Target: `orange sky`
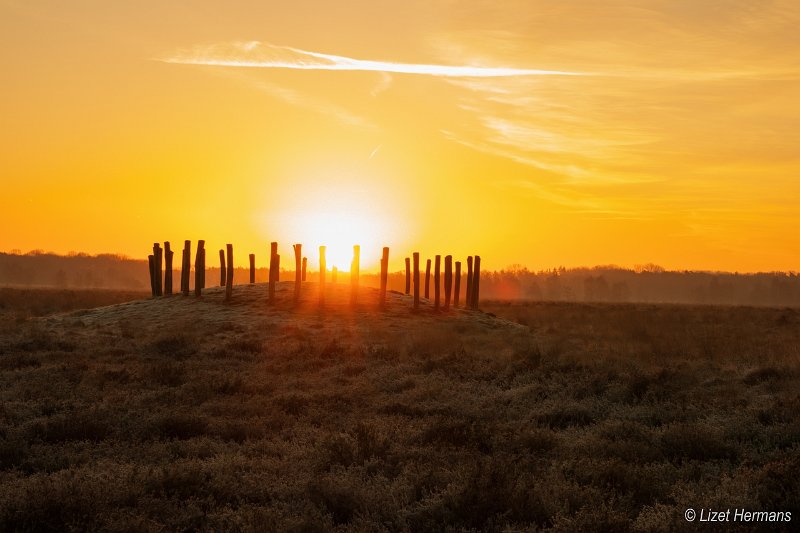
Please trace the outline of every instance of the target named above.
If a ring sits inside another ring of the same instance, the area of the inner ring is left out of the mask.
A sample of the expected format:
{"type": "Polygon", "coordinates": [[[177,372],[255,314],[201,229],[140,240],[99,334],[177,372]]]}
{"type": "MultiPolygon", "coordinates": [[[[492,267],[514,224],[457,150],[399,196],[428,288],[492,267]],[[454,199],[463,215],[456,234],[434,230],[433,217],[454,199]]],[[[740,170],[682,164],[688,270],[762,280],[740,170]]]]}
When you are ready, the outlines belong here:
{"type": "Polygon", "coordinates": [[[351,244],[360,243],[365,267],[375,267],[383,244],[393,246],[391,267],[398,268],[411,249],[431,254],[481,254],[487,269],[522,263],[534,269],[615,263],[625,266],[653,262],[674,269],[798,270],[800,183],[800,5],[796,1],[596,0],[557,2],[542,0],[285,2],[138,1],[134,2],[0,0],[0,180],[0,250],[115,252],[143,258],[154,241],[206,238],[210,250],[232,241],[242,261],[251,250],[265,255],[269,240],[278,240],[288,258],[292,242],[303,242],[307,250],[327,243],[333,264],[347,269],[351,244]]]}

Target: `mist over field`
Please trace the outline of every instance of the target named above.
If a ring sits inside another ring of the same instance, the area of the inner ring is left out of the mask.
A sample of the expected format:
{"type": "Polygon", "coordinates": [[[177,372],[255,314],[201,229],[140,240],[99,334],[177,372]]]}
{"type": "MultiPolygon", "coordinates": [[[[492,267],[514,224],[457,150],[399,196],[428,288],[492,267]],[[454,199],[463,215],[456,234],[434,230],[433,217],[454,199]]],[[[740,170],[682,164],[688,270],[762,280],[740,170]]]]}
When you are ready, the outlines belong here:
{"type": "MultiPolygon", "coordinates": [[[[481,296],[491,299],[515,299],[541,301],[635,302],[778,306],[800,306],[800,277],[797,273],[775,272],[742,274],[721,272],[667,271],[657,265],[649,264],[629,269],[613,266],[601,266],[590,268],[568,268],[560,267],[542,271],[530,271],[519,264],[500,271],[482,272],[481,296]]],[[[26,253],[0,253],[0,286],[74,288],[79,289],[96,288],[149,291],[147,262],[113,254],[91,255],[78,253],[64,256],[38,251],[26,253]]],[[[392,272],[389,276],[389,288],[403,291],[404,272],[392,272]]],[[[361,273],[362,283],[367,286],[379,286],[378,275],[361,273]]],[[[250,278],[247,269],[236,268],[235,283],[244,283],[250,278]]],[[[219,278],[219,268],[208,265],[206,277],[212,281],[219,278]]],[[[257,268],[256,281],[268,281],[268,268],[257,268]]],[[[294,271],[281,269],[281,279],[293,279],[294,271]]],[[[176,285],[180,274],[177,268],[172,274],[176,285]]]]}

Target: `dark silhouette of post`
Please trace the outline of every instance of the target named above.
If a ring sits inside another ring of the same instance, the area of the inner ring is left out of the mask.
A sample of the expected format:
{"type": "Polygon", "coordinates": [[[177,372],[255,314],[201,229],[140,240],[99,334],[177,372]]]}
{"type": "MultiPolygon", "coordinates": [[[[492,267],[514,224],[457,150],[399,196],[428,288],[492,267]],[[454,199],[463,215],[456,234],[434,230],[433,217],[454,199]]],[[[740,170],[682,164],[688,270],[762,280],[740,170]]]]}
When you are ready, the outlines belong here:
{"type": "Polygon", "coordinates": [[[388,271],[389,247],[383,247],[382,254],[381,262],[380,287],[380,295],[379,293],[380,303],[379,301],[381,307],[385,306],[387,289],[388,279],[388,271]]]}
{"type": "Polygon", "coordinates": [[[471,308],[472,296],[473,269],[473,257],[468,255],[467,262],[467,274],[466,283],[465,306],[467,308],[471,308]]]}
{"type": "Polygon", "coordinates": [[[358,297],[360,270],[360,245],[353,245],[353,257],[350,270],[351,292],[351,304],[356,304],[358,297]]]}
{"type": "Polygon", "coordinates": [[[444,291],[445,295],[444,304],[444,309],[449,311],[451,297],[452,287],[452,256],[448,254],[445,258],[444,283],[444,291]]]}
{"type": "Polygon", "coordinates": [[[226,286],[226,273],[225,252],[223,249],[219,249],[220,269],[220,286],[226,286]]]}
{"type": "Polygon", "coordinates": [[[473,309],[479,309],[479,301],[480,279],[480,256],[476,255],[474,261],[474,266],[472,288],[472,296],[471,300],[473,309]]]}
{"type": "Polygon", "coordinates": [[[164,244],[165,262],[164,289],[164,295],[171,295],[173,292],[173,278],[172,274],[173,252],[170,247],[170,242],[166,241],[164,244]]]}
{"type": "Polygon", "coordinates": [[[162,296],[162,249],[159,243],[154,243],[153,247],[154,265],[155,291],[156,296],[162,296]]]}
{"type": "Polygon", "coordinates": [[[420,259],[419,252],[413,252],[413,273],[414,295],[414,302],[413,306],[414,310],[418,310],[419,306],[420,290],[420,282],[419,259],[420,259]]]}
{"type": "Polygon", "coordinates": [[[180,282],[180,292],[184,295],[186,295],[186,251],[185,247],[182,251],[181,263],[180,282]]]}
{"type": "Polygon", "coordinates": [[[302,281],[306,281],[307,265],[307,257],[303,257],[302,262],[302,281]]]}
{"type": "Polygon", "coordinates": [[[435,255],[434,281],[434,308],[437,312],[440,307],[440,279],[441,257],[440,255],[435,255]]]}
{"type": "Polygon", "coordinates": [[[331,281],[334,285],[335,284],[337,283],[338,275],[338,268],[335,266],[333,266],[332,269],[332,274],[331,281]]]}
{"type": "Polygon", "coordinates": [[[431,269],[431,259],[426,260],[425,284],[424,297],[429,300],[430,275],[431,269]]]}
{"type": "Polygon", "coordinates": [[[301,251],[302,245],[298,243],[293,245],[295,256],[295,285],[294,298],[295,302],[298,302],[300,298],[301,286],[302,281],[305,275],[304,261],[303,260],[301,251]]]}
{"type": "Polygon", "coordinates": [[[151,296],[154,297],[156,296],[156,286],[155,279],[156,281],[155,264],[155,256],[151,253],[148,257],[148,262],[150,279],[151,291],[151,296]]]}
{"type": "Polygon", "coordinates": [[[460,294],[461,276],[461,262],[456,260],[455,265],[454,287],[453,300],[453,306],[458,309],[459,303],[460,294]]]}
{"type": "Polygon", "coordinates": [[[410,294],[410,284],[411,280],[410,263],[410,258],[406,257],[405,260],[405,293],[406,295],[410,294]]]}
{"type": "Polygon", "coordinates": [[[323,304],[325,299],[325,286],[326,268],[327,268],[325,255],[326,247],[321,245],[319,248],[320,277],[319,286],[319,298],[320,304],[323,304]]]}
{"type": "Polygon", "coordinates": [[[278,273],[276,264],[277,262],[277,250],[278,242],[271,242],[269,272],[269,278],[268,299],[270,303],[274,302],[275,294],[275,287],[278,280],[278,273]]]}
{"type": "Polygon", "coordinates": [[[234,276],[233,253],[233,244],[226,244],[227,254],[227,261],[226,284],[225,299],[229,301],[231,299],[232,293],[234,276]]]}
{"type": "Polygon", "coordinates": [[[201,255],[202,268],[201,275],[201,288],[204,289],[206,288],[206,249],[203,247],[201,255]]]}
{"type": "Polygon", "coordinates": [[[256,268],[255,263],[255,254],[250,253],[249,256],[249,283],[254,285],[255,281],[256,268]]]}
{"type": "Polygon", "coordinates": [[[195,296],[197,297],[201,296],[204,286],[205,264],[205,252],[204,247],[205,241],[199,239],[196,253],[195,264],[195,296]]]}
{"type": "Polygon", "coordinates": [[[185,240],[183,253],[182,272],[182,291],[185,296],[188,296],[190,289],[191,252],[191,240],[185,240]]]}

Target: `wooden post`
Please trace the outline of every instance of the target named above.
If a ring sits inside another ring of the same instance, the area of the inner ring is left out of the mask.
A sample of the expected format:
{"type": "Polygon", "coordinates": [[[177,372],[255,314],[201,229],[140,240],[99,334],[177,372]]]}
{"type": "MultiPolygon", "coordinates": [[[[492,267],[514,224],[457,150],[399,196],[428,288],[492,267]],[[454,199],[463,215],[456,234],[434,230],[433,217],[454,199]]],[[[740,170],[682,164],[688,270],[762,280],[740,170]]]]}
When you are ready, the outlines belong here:
{"type": "Polygon", "coordinates": [[[186,273],[185,265],[186,267],[186,251],[185,247],[182,251],[181,265],[180,280],[180,291],[184,296],[186,293],[185,289],[186,287],[185,281],[186,273]]]}
{"type": "Polygon", "coordinates": [[[302,260],[302,281],[306,281],[307,263],[307,257],[303,257],[302,260]]]}
{"type": "Polygon", "coordinates": [[[467,272],[466,285],[465,304],[465,308],[471,308],[471,303],[473,275],[473,257],[468,255],[467,262],[467,272]]]}
{"type": "Polygon", "coordinates": [[[255,275],[256,271],[255,262],[255,254],[250,253],[252,254],[249,254],[249,264],[250,270],[249,283],[254,285],[255,281],[255,275]]]}
{"type": "Polygon", "coordinates": [[[479,307],[480,274],[480,256],[475,255],[474,266],[472,288],[472,308],[477,310],[479,307]]]}
{"type": "Polygon", "coordinates": [[[203,247],[201,251],[201,262],[202,266],[201,271],[201,288],[204,289],[206,288],[206,271],[205,273],[206,265],[206,249],[203,247]]]}
{"type": "Polygon", "coordinates": [[[185,240],[184,247],[184,253],[182,267],[182,290],[184,295],[188,296],[190,289],[190,281],[191,259],[191,240],[185,240]]]}
{"type": "Polygon", "coordinates": [[[335,266],[333,266],[332,269],[332,276],[331,281],[334,285],[335,284],[337,283],[338,275],[338,268],[335,266]]]}
{"type": "Polygon", "coordinates": [[[192,241],[183,241],[183,262],[181,266],[181,288],[184,296],[189,296],[189,280],[191,276],[192,264],[192,241]]]}
{"type": "Polygon", "coordinates": [[[154,263],[154,270],[155,286],[156,296],[162,296],[162,260],[163,254],[162,249],[159,243],[154,243],[153,247],[154,263]]]}
{"type": "Polygon", "coordinates": [[[220,268],[220,286],[226,286],[226,272],[225,255],[225,251],[222,249],[219,250],[220,268]]]}
{"type": "Polygon", "coordinates": [[[419,259],[420,259],[419,252],[413,252],[413,271],[414,293],[414,310],[418,310],[419,306],[420,290],[420,282],[419,259]]]}
{"type": "Polygon", "coordinates": [[[461,262],[456,260],[455,265],[455,279],[454,283],[453,306],[458,309],[460,296],[461,274],[461,262]]]}
{"type": "Polygon", "coordinates": [[[431,261],[429,258],[426,262],[425,283],[424,298],[429,299],[430,276],[431,268],[431,261]]]}
{"type": "Polygon", "coordinates": [[[411,276],[410,267],[410,258],[406,257],[405,260],[405,293],[406,295],[410,294],[410,274],[411,276]]]}
{"type": "Polygon", "coordinates": [[[387,289],[388,279],[388,271],[389,247],[383,247],[382,254],[381,262],[380,289],[380,306],[385,306],[387,289]]]}
{"type": "Polygon", "coordinates": [[[196,253],[195,264],[195,296],[197,297],[201,296],[204,285],[204,240],[199,240],[196,253]]]}
{"type": "Polygon", "coordinates": [[[444,310],[449,310],[451,297],[452,287],[452,256],[448,254],[445,258],[444,285],[444,291],[445,295],[444,304],[444,310]]]}
{"type": "Polygon", "coordinates": [[[170,242],[166,241],[164,244],[165,264],[164,285],[164,294],[171,295],[173,291],[172,266],[173,262],[173,252],[170,247],[170,242]]]}
{"type": "Polygon", "coordinates": [[[295,285],[294,298],[295,302],[298,302],[300,298],[301,288],[301,283],[304,276],[304,269],[301,265],[302,261],[302,252],[301,254],[302,244],[293,244],[293,248],[295,256],[295,285]]]}
{"type": "Polygon", "coordinates": [[[233,286],[234,274],[233,251],[233,244],[226,244],[227,254],[227,261],[226,282],[226,286],[225,299],[229,301],[231,299],[233,286]]]}
{"type": "Polygon", "coordinates": [[[274,302],[275,294],[275,286],[278,279],[276,261],[278,242],[272,242],[270,251],[269,274],[269,278],[268,299],[270,303],[274,302]]]}
{"type": "Polygon", "coordinates": [[[438,311],[440,307],[440,279],[441,257],[440,255],[436,255],[435,258],[434,285],[434,309],[438,311]]]}
{"type": "Polygon", "coordinates": [[[320,266],[319,279],[319,296],[320,304],[323,304],[325,299],[325,286],[326,268],[327,268],[325,255],[326,247],[321,245],[319,248],[319,262],[320,266]]]}
{"type": "Polygon", "coordinates": [[[356,304],[358,297],[360,270],[360,245],[353,245],[353,259],[351,263],[350,273],[351,289],[351,304],[356,304]]]}
{"type": "Polygon", "coordinates": [[[155,270],[155,258],[153,254],[149,254],[148,257],[148,262],[150,278],[151,292],[151,296],[154,297],[156,296],[156,286],[155,281],[156,277],[155,270]]]}

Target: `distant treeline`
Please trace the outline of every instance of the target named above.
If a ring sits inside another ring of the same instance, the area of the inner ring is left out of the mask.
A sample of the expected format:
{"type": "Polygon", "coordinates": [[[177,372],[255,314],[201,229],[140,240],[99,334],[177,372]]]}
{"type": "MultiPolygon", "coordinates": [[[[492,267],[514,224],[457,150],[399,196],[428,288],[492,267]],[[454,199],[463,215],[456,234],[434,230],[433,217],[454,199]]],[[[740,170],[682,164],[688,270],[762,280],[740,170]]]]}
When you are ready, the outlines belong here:
{"type": "MultiPolygon", "coordinates": [[[[555,301],[632,302],[791,306],[800,306],[800,274],[779,272],[747,274],[721,272],[667,271],[655,264],[628,269],[612,265],[589,268],[559,268],[534,272],[518,265],[497,272],[481,272],[481,299],[518,299],[555,301]]],[[[25,254],[0,252],[0,285],[7,286],[149,290],[148,262],[111,254],[91,255],[76,253],[64,256],[37,251],[25,254]]],[[[404,291],[405,276],[403,271],[390,274],[389,289],[404,291]]],[[[207,268],[206,285],[213,288],[219,281],[219,268],[207,268]]],[[[379,286],[378,274],[362,274],[361,283],[366,286],[379,286]]],[[[248,269],[236,268],[235,283],[246,283],[249,278],[248,269]]],[[[268,281],[268,268],[258,268],[255,281],[264,282],[268,281]]],[[[294,280],[294,270],[281,270],[280,280],[294,280]]],[[[174,286],[179,287],[179,261],[175,263],[174,286]]],[[[339,273],[339,282],[349,283],[349,274],[339,273]]],[[[308,272],[308,281],[317,281],[318,273],[308,272]]],[[[465,283],[462,279],[462,302],[465,283]]]]}

